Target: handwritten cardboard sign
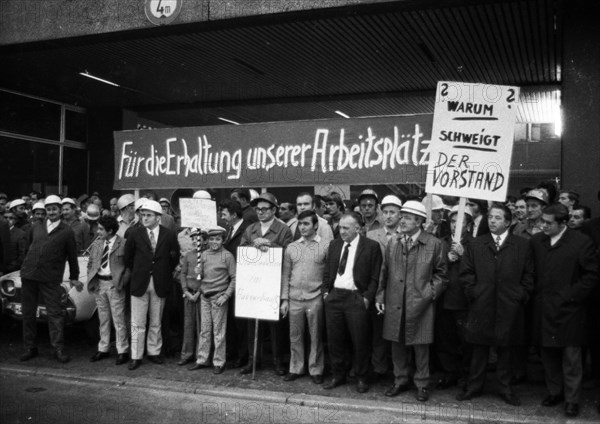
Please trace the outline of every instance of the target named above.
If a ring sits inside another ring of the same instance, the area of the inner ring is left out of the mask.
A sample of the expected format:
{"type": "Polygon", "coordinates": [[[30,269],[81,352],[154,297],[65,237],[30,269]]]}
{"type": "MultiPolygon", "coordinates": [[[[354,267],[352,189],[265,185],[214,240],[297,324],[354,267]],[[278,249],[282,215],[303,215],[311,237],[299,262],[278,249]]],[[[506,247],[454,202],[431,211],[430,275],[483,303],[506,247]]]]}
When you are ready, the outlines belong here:
{"type": "Polygon", "coordinates": [[[217,210],[215,201],[208,199],[202,199],[182,198],[178,201],[180,202],[181,218],[181,227],[188,227],[205,229],[217,227],[217,210]]]}
{"type": "Polygon", "coordinates": [[[429,148],[430,155],[427,174],[426,191],[435,194],[484,199],[495,201],[504,201],[507,193],[519,91],[519,87],[442,81],[438,82],[431,141],[429,148]]]}
{"type": "Polygon", "coordinates": [[[268,252],[263,252],[253,247],[239,247],[237,254],[236,285],[235,290],[235,317],[242,317],[278,321],[279,317],[281,279],[283,248],[269,248],[268,252]]]}
{"type": "Polygon", "coordinates": [[[425,181],[432,116],[422,115],[285,122],[257,124],[155,129],[115,132],[115,168],[114,189],[121,190],[151,187],[158,189],[208,187],[212,188],[333,185],[353,183],[383,184],[388,183],[421,183],[425,181]]]}

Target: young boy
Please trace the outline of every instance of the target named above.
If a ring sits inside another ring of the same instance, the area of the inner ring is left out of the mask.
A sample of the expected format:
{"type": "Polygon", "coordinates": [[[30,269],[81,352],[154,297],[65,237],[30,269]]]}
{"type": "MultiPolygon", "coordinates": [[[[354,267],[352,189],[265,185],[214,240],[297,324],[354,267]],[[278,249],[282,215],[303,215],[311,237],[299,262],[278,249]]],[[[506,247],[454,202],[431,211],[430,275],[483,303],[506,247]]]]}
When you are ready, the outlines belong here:
{"type": "Polygon", "coordinates": [[[215,347],[213,358],[214,374],[221,374],[224,370],[226,355],[226,336],[228,301],[233,294],[235,287],[236,263],[232,254],[223,248],[223,244],[226,230],[221,226],[208,230],[208,242],[209,248],[202,253],[197,271],[201,276],[200,286],[201,322],[200,338],[196,364],[188,369],[193,370],[207,367],[212,343],[214,338],[215,347]]]}

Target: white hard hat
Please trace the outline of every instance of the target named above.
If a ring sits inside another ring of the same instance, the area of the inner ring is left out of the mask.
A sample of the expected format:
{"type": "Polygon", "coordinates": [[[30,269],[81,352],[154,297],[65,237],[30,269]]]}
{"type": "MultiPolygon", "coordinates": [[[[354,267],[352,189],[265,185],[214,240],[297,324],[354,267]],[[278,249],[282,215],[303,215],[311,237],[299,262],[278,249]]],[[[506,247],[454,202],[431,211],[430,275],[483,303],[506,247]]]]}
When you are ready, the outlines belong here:
{"type": "Polygon", "coordinates": [[[154,212],[154,213],[162,215],[163,211],[161,206],[157,201],[146,199],[146,200],[141,207],[142,210],[148,210],[154,212]]]}
{"type": "Polygon", "coordinates": [[[43,201],[39,201],[35,203],[32,208],[32,211],[39,209],[41,210],[45,210],[44,204],[43,201]]]}
{"type": "Polygon", "coordinates": [[[426,209],[429,209],[430,207],[431,206],[431,210],[440,210],[444,208],[444,204],[442,198],[436,195],[431,195],[431,205],[430,204],[429,200],[429,196],[425,197],[421,203],[425,206],[426,209]]]}
{"type": "Polygon", "coordinates": [[[167,198],[163,197],[164,198],[160,198],[159,203],[161,203],[165,202],[169,204],[170,205],[171,203],[167,198]]]}
{"type": "Polygon", "coordinates": [[[50,195],[46,197],[44,205],[47,206],[53,204],[61,205],[61,200],[59,196],[55,195],[50,195]]]}
{"type": "Polygon", "coordinates": [[[135,210],[138,211],[145,203],[149,201],[149,199],[144,197],[140,198],[135,201],[135,210]]]}
{"type": "Polygon", "coordinates": [[[400,199],[397,196],[393,195],[388,195],[383,198],[383,199],[381,203],[381,207],[383,208],[387,205],[392,205],[396,206],[400,208],[402,207],[402,203],[400,199]]]}
{"type": "Polygon", "coordinates": [[[94,221],[99,219],[100,215],[100,211],[99,207],[95,204],[90,204],[87,208],[86,213],[88,221],[89,220],[94,221]]]}
{"type": "Polygon", "coordinates": [[[193,194],[193,198],[196,199],[206,199],[211,200],[211,196],[207,191],[203,190],[198,190],[193,194]]]}
{"type": "Polygon", "coordinates": [[[259,193],[255,190],[253,189],[249,189],[250,195],[250,199],[251,201],[254,200],[259,197],[259,193]]]}
{"type": "Polygon", "coordinates": [[[61,200],[62,205],[69,204],[74,205],[72,206],[77,206],[75,201],[72,199],[68,197],[66,197],[61,200]]]}
{"type": "Polygon", "coordinates": [[[131,194],[125,194],[121,196],[120,196],[117,202],[117,206],[119,210],[120,210],[131,204],[135,202],[135,197],[131,194]]]}
{"type": "Polygon", "coordinates": [[[21,205],[25,205],[27,203],[21,199],[14,199],[16,200],[11,201],[8,207],[9,210],[13,208],[21,205]]]}
{"type": "MultiPolygon", "coordinates": [[[[458,213],[459,207],[459,205],[454,205],[456,206],[453,206],[449,214],[449,216],[458,213]]],[[[466,214],[472,217],[472,213],[471,208],[467,207],[465,207],[464,210],[465,214],[466,214]]]]}
{"type": "Polygon", "coordinates": [[[402,207],[401,212],[404,212],[419,216],[426,218],[427,214],[425,206],[420,202],[416,201],[407,201],[402,207]]]}

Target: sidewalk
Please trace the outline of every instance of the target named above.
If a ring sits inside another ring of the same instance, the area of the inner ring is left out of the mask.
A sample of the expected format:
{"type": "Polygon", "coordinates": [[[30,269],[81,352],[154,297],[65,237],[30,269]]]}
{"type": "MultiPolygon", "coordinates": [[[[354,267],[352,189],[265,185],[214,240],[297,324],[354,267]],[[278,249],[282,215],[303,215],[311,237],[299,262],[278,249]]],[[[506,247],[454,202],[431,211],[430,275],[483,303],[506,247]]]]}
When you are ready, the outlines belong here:
{"type": "Polygon", "coordinates": [[[167,358],[164,365],[155,365],[146,360],[138,370],[128,371],[127,365],[115,366],[114,357],[91,364],[88,359],[95,350],[90,347],[86,355],[76,352],[72,361],[63,365],[52,359],[49,347],[43,346],[39,357],[25,363],[19,362],[17,358],[21,346],[3,341],[0,351],[0,372],[43,376],[66,380],[75,380],[82,383],[139,387],[165,391],[201,394],[255,403],[268,402],[314,407],[335,405],[339,409],[371,412],[380,411],[393,412],[397,418],[396,422],[417,422],[425,423],[448,422],[546,423],[596,423],[600,421],[600,416],[597,412],[595,400],[599,398],[599,390],[585,391],[581,406],[582,412],[576,420],[566,420],[561,406],[546,408],[539,406],[546,391],[540,381],[518,386],[516,390],[523,404],[520,408],[507,405],[494,395],[494,376],[490,374],[485,394],[472,402],[458,402],[454,399],[458,388],[431,392],[431,399],[424,403],[417,402],[412,391],[394,398],[387,398],[382,394],[391,383],[391,379],[372,385],[367,394],[357,394],[354,381],[330,391],[312,383],[308,376],[287,384],[270,369],[257,371],[256,381],[249,376],[238,375],[239,370],[226,370],[224,374],[215,377],[210,369],[191,371],[176,365],[176,358],[167,358]]]}

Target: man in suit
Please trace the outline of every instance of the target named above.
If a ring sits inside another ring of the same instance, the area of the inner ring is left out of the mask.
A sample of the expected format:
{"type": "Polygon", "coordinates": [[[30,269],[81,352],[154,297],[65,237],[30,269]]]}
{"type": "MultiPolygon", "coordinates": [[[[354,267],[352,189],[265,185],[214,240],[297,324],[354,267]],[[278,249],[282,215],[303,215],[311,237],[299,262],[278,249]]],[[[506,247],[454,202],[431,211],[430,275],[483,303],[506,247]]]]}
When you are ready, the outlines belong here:
{"type": "Polygon", "coordinates": [[[531,240],[534,255],[536,278],[533,302],[533,329],[534,345],[541,347],[541,356],[549,395],[543,400],[542,405],[550,407],[565,401],[565,413],[567,417],[576,417],[579,412],[579,403],[582,381],[582,360],[581,347],[585,344],[586,302],[599,282],[598,263],[592,240],[582,233],[567,228],[568,210],[565,206],[558,204],[543,209],[541,219],[542,232],[533,236],[531,240]]]}
{"type": "Polygon", "coordinates": [[[61,306],[61,298],[64,292],[61,286],[66,262],[68,259],[70,284],[81,291],[84,285],[78,281],[79,271],[75,238],[73,231],[68,225],[60,221],[61,199],[55,195],[51,195],[46,198],[45,203],[47,218],[44,222],[35,224],[29,234],[30,247],[21,268],[22,289],[23,325],[23,341],[27,351],[19,358],[23,362],[38,356],[36,341],[37,330],[36,313],[40,294],[45,304],[48,315],[48,324],[51,343],[54,349],[54,356],[59,362],[66,363],[71,359],[64,351],[64,312],[61,306]]]}
{"type": "MultiPolygon", "coordinates": [[[[228,310],[227,343],[228,357],[235,357],[232,366],[234,368],[239,368],[246,365],[249,358],[247,332],[248,320],[244,318],[235,318],[235,296],[231,296],[229,309],[228,310]]],[[[227,233],[223,247],[227,250],[237,259],[237,249],[241,243],[242,237],[249,223],[244,220],[241,205],[238,201],[232,200],[225,200],[220,204],[221,208],[221,218],[227,223],[227,233]]]]}
{"type": "Polygon", "coordinates": [[[497,374],[500,385],[500,397],[507,403],[514,406],[520,406],[520,400],[513,391],[511,385],[511,356],[514,346],[524,346],[527,342],[525,327],[525,306],[533,290],[533,264],[529,242],[523,238],[510,234],[509,228],[512,221],[512,214],[509,208],[502,204],[495,204],[489,209],[488,220],[490,233],[480,236],[470,243],[463,257],[460,274],[460,279],[469,302],[469,309],[466,330],[466,341],[472,344],[472,358],[470,366],[469,380],[464,390],[457,397],[458,401],[468,400],[479,395],[483,390],[490,347],[495,345],[498,355],[497,374]]]}
{"type": "Polygon", "coordinates": [[[323,388],[332,389],[345,383],[347,369],[345,365],[348,345],[352,346],[354,372],[358,380],[357,390],[360,394],[368,391],[367,375],[369,366],[370,336],[369,308],[372,308],[379,277],[382,259],[381,250],[378,243],[360,235],[362,217],[354,212],[348,212],[342,216],[339,223],[340,239],[335,239],[329,246],[323,279],[323,286],[326,326],[333,377],[323,388]]]}
{"type": "Polygon", "coordinates": [[[87,271],[88,285],[88,291],[94,295],[97,306],[100,330],[100,340],[98,344],[98,351],[89,360],[93,362],[109,357],[111,326],[111,320],[114,325],[117,353],[116,366],[126,363],[129,346],[125,313],[126,297],[125,287],[128,283],[129,274],[126,270],[124,260],[125,240],[116,234],[120,226],[115,217],[109,216],[103,216],[98,219],[97,240],[91,245],[87,271]]]}
{"type": "Polygon", "coordinates": [[[180,249],[174,232],[159,224],[162,209],[159,203],[153,200],[147,200],[141,208],[142,226],[130,230],[125,246],[125,265],[131,272],[131,360],[128,368],[133,371],[141,365],[145,343],[148,360],[161,365],[164,361],[160,355],[162,345],[161,319],[166,298],[174,284],[172,274],[179,261],[180,249]],[[148,338],[146,343],[146,327],[148,315],[148,338]]]}
{"type": "Polygon", "coordinates": [[[489,229],[487,219],[488,204],[486,200],[478,199],[468,199],[466,203],[467,207],[469,207],[471,211],[473,219],[472,231],[471,234],[473,238],[489,233],[489,229]]]}
{"type": "MultiPolygon", "coordinates": [[[[396,195],[389,195],[383,198],[381,205],[383,222],[384,226],[378,229],[370,231],[366,234],[368,238],[378,242],[383,256],[390,239],[400,234],[399,223],[400,223],[402,202],[396,195]]],[[[378,314],[376,308],[371,308],[372,338],[372,349],[371,362],[374,374],[376,379],[382,379],[389,367],[390,342],[383,338],[383,314],[378,314]]]]}
{"type": "Polygon", "coordinates": [[[251,194],[249,189],[245,188],[239,188],[233,190],[230,196],[231,200],[234,200],[239,202],[242,208],[243,219],[249,224],[255,223],[259,221],[259,217],[254,209],[251,204],[252,198],[251,194]]]}
{"type": "Polygon", "coordinates": [[[433,341],[435,303],[447,285],[447,268],[442,241],[421,229],[427,215],[424,205],[417,201],[408,201],[402,206],[400,224],[402,236],[393,237],[386,249],[376,299],[377,312],[384,314],[383,337],[392,342],[392,358],[395,382],[384,394],[390,398],[408,390],[408,366],[411,349],[413,351],[416,368],[414,382],[417,388],[417,400],[426,402],[429,398],[429,346],[433,341]]]}

